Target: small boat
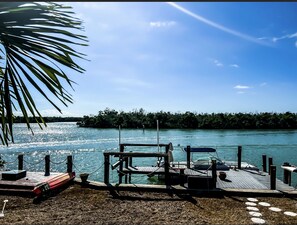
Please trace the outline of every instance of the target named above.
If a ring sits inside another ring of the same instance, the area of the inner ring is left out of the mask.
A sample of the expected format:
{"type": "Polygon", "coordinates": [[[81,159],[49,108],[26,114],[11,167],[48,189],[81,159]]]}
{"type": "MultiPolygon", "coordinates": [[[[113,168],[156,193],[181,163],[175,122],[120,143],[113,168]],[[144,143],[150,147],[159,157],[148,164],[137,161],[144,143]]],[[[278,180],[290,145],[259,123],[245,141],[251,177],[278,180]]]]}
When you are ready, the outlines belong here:
{"type": "MultiPolygon", "coordinates": [[[[231,166],[226,165],[219,157],[216,151],[216,149],[212,148],[191,147],[190,149],[190,153],[207,153],[210,155],[205,157],[201,157],[195,160],[192,159],[190,162],[190,168],[192,168],[196,170],[207,170],[211,169],[212,164],[212,160],[216,160],[216,166],[217,170],[229,170],[231,166]]],[[[170,166],[177,169],[180,168],[186,168],[188,162],[184,161],[180,162],[176,162],[172,161],[174,162],[170,162],[170,166]]],[[[187,148],[183,148],[184,151],[187,152],[187,148]]]]}
{"type": "Polygon", "coordinates": [[[50,177],[41,182],[42,183],[37,184],[33,190],[33,192],[37,198],[44,195],[63,186],[71,181],[75,178],[75,172],[70,172],[72,173],[63,173],[53,177],[50,177]]]}
{"type": "MultiPolygon", "coordinates": [[[[216,160],[216,169],[220,171],[226,171],[232,169],[230,168],[235,168],[239,165],[237,161],[224,161],[219,157],[217,152],[216,149],[207,147],[190,147],[190,152],[192,155],[190,164],[190,168],[192,168],[196,170],[210,170],[212,165],[212,160],[216,160]],[[200,157],[194,160],[193,159],[193,153],[206,153],[209,155],[207,156],[200,157]]],[[[260,171],[257,167],[246,162],[241,162],[241,169],[251,170],[256,171],[260,171]]],[[[188,162],[184,161],[182,162],[170,162],[171,167],[176,168],[186,168],[188,162]]],[[[181,148],[186,152],[187,152],[187,148],[181,148]]]]}

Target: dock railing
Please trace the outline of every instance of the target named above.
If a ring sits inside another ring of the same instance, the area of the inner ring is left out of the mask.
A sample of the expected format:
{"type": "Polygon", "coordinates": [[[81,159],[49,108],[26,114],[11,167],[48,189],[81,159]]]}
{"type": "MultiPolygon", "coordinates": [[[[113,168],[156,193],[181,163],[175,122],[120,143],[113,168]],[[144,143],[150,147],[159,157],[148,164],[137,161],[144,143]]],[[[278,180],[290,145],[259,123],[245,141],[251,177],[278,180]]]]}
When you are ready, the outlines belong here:
{"type": "MultiPolygon", "coordinates": [[[[66,162],[67,168],[67,173],[72,173],[73,171],[73,159],[72,155],[68,155],[66,159],[61,162],[54,162],[50,160],[50,155],[45,155],[44,159],[45,164],[44,165],[45,172],[45,176],[49,176],[50,174],[50,164],[51,162],[55,164],[61,164],[66,162]]],[[[24,158],[24,154],[19,154],[17,158],[18,164],[18,170],[24,170],[24,162],[25,162],[29,164],[31,163],[25,161],[24,158]]],[[[44,160],[41,160],[35,164],[38,164],[44,160]]],[[[32,164],[34,164],[33,162],[32,164]]]]}
{"type": "MultiPolygon", "coordinates": [[[[110,156],[119,157],[119,160],[110,167],[113,169],[119,167],[118,173],[119,171],[119,183],[120,185],[123,181],[123,176],[125,176],[125,182],[127,183],[127,179],[128,174],[123,171],[124,165],[125,162],[125,168],[127,169],[132,166],[133,157],[157,157],[158,159],[163,158],[164,158],[164,162],[165,184],[169,185],[170,181],[169,166],[169,145],[171,144],[152,144],[130,143],[121,143],[120,146],[120,151],[118,152],[105,152],[103,153],[104,157],[104,182],[105,184],[109,184],[110,161],[110,156]],[[159,152],[124,152],[126,146],[141,147],[165,147],[165,153],[159,152]]],[[[129,181],[131,181],[131,176],[129,176],[129,181]]]]}

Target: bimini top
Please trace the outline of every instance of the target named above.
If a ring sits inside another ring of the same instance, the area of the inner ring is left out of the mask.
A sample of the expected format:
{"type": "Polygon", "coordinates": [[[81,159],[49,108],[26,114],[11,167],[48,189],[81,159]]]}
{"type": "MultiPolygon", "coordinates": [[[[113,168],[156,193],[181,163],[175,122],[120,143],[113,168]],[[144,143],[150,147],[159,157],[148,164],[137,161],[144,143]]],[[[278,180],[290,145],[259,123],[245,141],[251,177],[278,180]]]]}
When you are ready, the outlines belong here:
{"type": "MultiPolygon", "coordinates": [[[[201,148],[197,147],[191,147],[190,150],[190,152],[216,152],[216,149],[212,148],[211,148],[203,147],[205,148],[199,147],[201,148]]],[[[185,149],[183,150],[187,152],[187,148],[183,148],[185,149]]]]}

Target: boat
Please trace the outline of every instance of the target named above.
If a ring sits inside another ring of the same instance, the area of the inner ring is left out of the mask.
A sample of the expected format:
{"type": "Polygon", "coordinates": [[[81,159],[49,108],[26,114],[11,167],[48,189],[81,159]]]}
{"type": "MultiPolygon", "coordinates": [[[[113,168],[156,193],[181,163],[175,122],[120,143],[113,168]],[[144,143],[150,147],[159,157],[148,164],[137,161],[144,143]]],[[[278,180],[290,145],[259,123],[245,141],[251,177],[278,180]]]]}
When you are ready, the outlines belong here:
{"type": "Polygon", "coordinates": [[[53,177],[50,177],[42,181],[41,183],[37,184],[33,190],[33,192],[35,195],[35,197],[40,197],[49,193],[50,192],[60,188],[65,185],[71,181],[75,178],[75,172],[71,172],[69,173],[63,173],[53,177]]]}
{"type": "MultiPolygon", "coordinates": [[[[219,156],[216,150],[217,149],[206,147],[191,147],[190,150],[190,154],[192,155],[190,163],[190,168],[197,170],[199,170],[206,171],[211,169],[212,164],[212,160],[216,160],[216,170],[221,171],[227,171],[235,168],[239,165],[237,161],[223,161],[219,156]],[[204,153],[208,154],[207,156],[203,156],[198,158],[194,160],[193,157],[193,153],[204,153]]],[[[257,171],[259,171],[259,169],[255,166],[246,162],[241,162],[241,169],[257,171]]],[[[178,162],[171,161],[170,166],[177,169],[181,168],[185,168],[187,167],[187,163],[186,161],[178,162]]],[[[187,148],[182,148],[184,152],[187,152],[187,148]]]]}

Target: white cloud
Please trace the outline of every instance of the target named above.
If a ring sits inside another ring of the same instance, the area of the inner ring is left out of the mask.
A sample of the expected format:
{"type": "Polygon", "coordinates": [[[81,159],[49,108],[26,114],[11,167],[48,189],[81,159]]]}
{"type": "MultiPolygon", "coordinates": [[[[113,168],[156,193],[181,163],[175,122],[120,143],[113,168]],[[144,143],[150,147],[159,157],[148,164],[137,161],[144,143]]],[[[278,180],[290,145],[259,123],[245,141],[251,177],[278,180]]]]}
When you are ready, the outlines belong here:
{"type": "Polygon", "coordinates": [[[219,60],[210,58],[208,60],[216,66],[221,67],[225,66],[223,64],[223,62],[222,64],[219,60]]]}
{"type": "Polygon", "coordinates": [[[267,84],[268,83],[264,82],[260,84],[260,87],[266,86],[267,84]]]}
{"type": "Polygon", "coordinates": [[[244,94],[246,92],[242,91],[238,91],[237,94],[244,94]]]}
{"type": "Polygon", "coordinates": [[[215,60],[213,61],[216,66],[221,67],[223,66],[223,64],[217,60],[215,60]]]}
{"type": "MultiPolygon", "coordinates": [[[[275,43],[280,40],[287,39],[297,38],[297,31],[296,33],[290,34],[285,35],[280,37],[274,37],[270,40],[273,40],[271,41],[275,43]]],[[[295,47],[297,47],[297,40],[295,43],[295,47]]]]}
{"type": "Polygon", "coordinates": [[[233,87],[235,88],[233,89],[249,89],[252,87],[248,86],[242,85],[237,85],[233,87]]]}
{"type": "Polygon", "coordinates": [[[239,68],[239,65],[237,64],[231,64],[230,67],[239,68]]]}
{"type": "Polygon", "coordinates": [[[149,23],[150,27],[158,28],[165,27],[171,27],[177,24],[176,23],[175,21],[154,21],[156,22],[151,22],[149,23]]]}

